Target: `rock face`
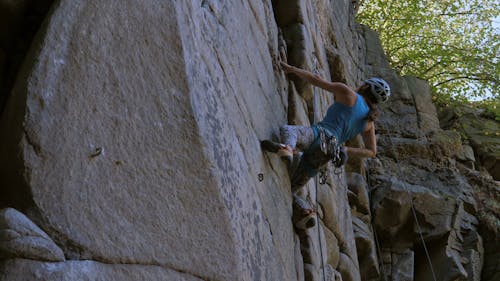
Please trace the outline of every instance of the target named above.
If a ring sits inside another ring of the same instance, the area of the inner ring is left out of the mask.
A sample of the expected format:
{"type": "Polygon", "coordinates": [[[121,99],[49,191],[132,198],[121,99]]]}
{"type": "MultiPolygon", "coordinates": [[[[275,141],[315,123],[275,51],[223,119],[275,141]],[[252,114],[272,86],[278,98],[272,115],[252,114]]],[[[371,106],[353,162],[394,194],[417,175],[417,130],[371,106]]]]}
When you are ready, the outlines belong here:
{"type": "Polygon", "coordinates": [[[8,208],[0,211],[0,259],[22,258],[35,260],[56,262],[65,260],[63,252],[51,239],[47,234],[40,229],[23,214],[11,208],[8,208]]]}
{"type": "Polygon", "coordinates": [[[15,164],[2,162],[8,177],[3,185],[10,191],[20,187],[27,192],[15,203],[26,206],[27,213],[62,247],[69,259],[92,259],[100,262],[159,265],[206,279],[235,280],[239,278],[260,280],[260,276],[283,276],[288,279],[296,278],[293,247],[280,246],[294,244],[293,232],[281,233],[279,241],[274,241],[268,220],[279,220],[278,229],[290,229],[288,196],[279,194],[288,190],[276,184],[286,182],[285,175],[265,176],[265,182],[259,182],[257,174],[268,169],[259,152],[258,135],[268,135],[270,122],[286,122],[284,111],[274,110],[282,103],[273,72],[271,54],[275,47],[268,37],[273,30],[271,8],[261,5],[253,7],[241,3],[221,5],[205,1],[179,4],[175,1],[118,2],[88,1],[84,3],[61,0],[44,28],[44,34],[31,55],[38,58],[28,63],[12,94],[12,100],[4,115],[3,126],[14,132],[1,154],[17,160],[15,164]],[[272,205],[256,196],[260,192],[267,197],[280,196],[272,205]],[[257,30],[242,38],[238,37],[249,26],[267,29],[257,30]],[[245,47],[253,50],[252,57],[237,55],[245,47]],[[274,92],[274,96],[256,95],[256,92],[274,92]],[[261,124],[254,130],[247,130],[250,123],[261,124]],[[236,76],[236,69],[246,77],[236,76]],[[265,213],[274,216],[267,220],[265,213]]]}
{"type": "Polygon", "coordinates": [[[73,261],[50,263],[21,259],[14,259],[4,262],[0,267],[0,279],[14,281],[28,280],[47,281],[85,280],[153,280],[176,281],[198,281],[203,280],[184,273],[182,273],[158,266],[148,265],[135,265],[105,264],[93,261],[73,261]]]}
{"type": "Polygon", "coordinates": [[[484,111],[465,106],[460,107],[444,107],[440,108],[439,115],[442,127],[448,129],[460,132],[468,143],[466,150],[459,160],[472,166],[476,161],[474,154],[478,156],[478,164],[484,167],[495,180],[500,180],[500,127],[499,122],[494,120],[494,118],[489,116],[484,111]]]}
{"type": "MultiPolygon", "coordinates": [[[[479,233],[474,187],[459,171],[455,159],[466,155],[460,134],[441,130],[426,82],[412,77],[400,77],[388,64],[376,33],[354,22],[355,7],[351,1],[177,1],[57,0],[31,47],[1,119],[0,172],[0,207],[16,206],[39,227],[18,214],[16,220],[31,229],[24,236],[39,239],[36,252],[23,252],[24,246],[2,250],[0,280],[374,280],[432,280],[433,273],[438,280],[479,280],[483,261],[483,240],[479,233]],[[381,156],[369,161],[352,160],[346,170],[329,168],[324,185],[312,179],[299,194],[314,205],[320,218],[316,226],[307,230],[294,229],[292,222],[292,198],[286,165],[275,155],[260,152],[259,140],[276,137],[282,123],[309,125],[322,116],[333,100],[332,95],[299,81],[288,79],[278,67],[280,58],[328,79],[345,82],[355,88],[365,77],[380,76],[390,82],[394,95],[377,124],[381,156]],[[432,267],[427,263],[426,251],[431,255],[432,267]]],[[[488,276],[497,277],[490,258],[488,276]]],[[[7,229],[17,230],[9,223],[7,229]]]]}

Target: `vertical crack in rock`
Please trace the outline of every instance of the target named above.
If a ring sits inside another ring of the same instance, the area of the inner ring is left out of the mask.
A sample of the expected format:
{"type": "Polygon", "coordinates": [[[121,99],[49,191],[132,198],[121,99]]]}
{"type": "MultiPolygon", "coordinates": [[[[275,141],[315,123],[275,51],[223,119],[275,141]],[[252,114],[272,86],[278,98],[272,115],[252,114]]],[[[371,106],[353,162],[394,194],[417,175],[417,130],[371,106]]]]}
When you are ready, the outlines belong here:
{"type": "MultiPolygon", "coordinates": [[[[344,66],[339,56],[335,57],[326,55],[323,44],[330,44],[324,42],[321,35],[310,33],[320,33],[320,27],[319,18],[315,16],[316,7],[311,6],[309,2],[295,1],[285,1],[275,0],[273,5],[276,22],[281,30],[284,38],[288,63],[299,67],[310,68],[312,71],[330,73],[329,68],[334,67],[332,77],[345,79],[344,66]]],[[[334,235],[345,235],[343,231],[349,233],[348,229],[341,231],[332,230],[332,225],[317,222],[317,226],[307,231],[296,229],[299,238],[305,281],[317,281],[341,275],[348,280],[358,280],[359,276],[357,259],[353,242],[348,242],[349,246],[345,246],[342,266],[327,263],[327,252],[333,251],[326,245],[330,245],[335,249],[339,249],[338,240],[334,235]],[[321,237],[326,237],[325,231],[331,232],[332,241],[326,242],[326,240],[316,241],[321,237]]],[[[319,108],[313,109],[314,99],[313,95],[316,89],[299,79],[294,79],[289,82],[288,93],[288,124],[309,125],[314,118],[314,114],[323,111],[319,108]]],[[[348,208],[348,204],[341,204],[340,208],[335,210],[328,208],[328,212],[335,212],[327,216],[336,218],[329,222],[339,226],[342,222],[332,222],[336,219],[348,220],[348,217],[342,218],[336,212],[344,213],[341,208],[348,208]]],[[[304,195],[312,201],[315,191],[312,183],[307,186],[304,195]]],[[[325,107],[329,99],[320,98],[322,103],[317,103],[319,107],[325,107]]],[[[325,209],[324,205],[315,207],[325,209]]]]}

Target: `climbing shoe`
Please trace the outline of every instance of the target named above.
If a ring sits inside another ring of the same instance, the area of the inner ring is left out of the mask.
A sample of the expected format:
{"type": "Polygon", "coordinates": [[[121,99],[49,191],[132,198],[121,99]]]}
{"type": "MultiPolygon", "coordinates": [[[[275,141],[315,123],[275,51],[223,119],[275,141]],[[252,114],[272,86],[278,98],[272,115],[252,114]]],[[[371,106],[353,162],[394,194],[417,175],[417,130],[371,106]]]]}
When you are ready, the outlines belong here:
{"type": "Polygon", "coordinates": [[[269,152],[276,153],[284,160],[288,161],[290,164],[293,160],[293,150],[291,147],[284,144],[279,143],[268,140],[264,140],[262,141],[261,142],[261,146],[264,150],[269,152]]]}
{"type": "Polygon", "coordinates": [[[297,229],[305,230],[314,227],[316,224],[316,213],[314,210],[306,200],[294,194],[293,197],[293,218],[292,218],[294,225],[297,229]]]}

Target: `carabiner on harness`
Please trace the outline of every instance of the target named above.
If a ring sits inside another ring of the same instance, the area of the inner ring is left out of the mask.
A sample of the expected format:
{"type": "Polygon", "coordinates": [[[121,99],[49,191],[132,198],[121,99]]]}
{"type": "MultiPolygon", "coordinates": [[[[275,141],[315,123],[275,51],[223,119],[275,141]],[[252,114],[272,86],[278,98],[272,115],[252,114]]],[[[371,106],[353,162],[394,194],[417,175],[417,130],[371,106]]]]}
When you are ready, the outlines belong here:
{"type": "Polygon", "coordinates": [[[325,168],[324,168],[319,171],[319,183],[321,184],[325,184],[327,181],[327,172],[325,168]]]}
{"type": "Polygon", "coordinates": [[[338,143],[336,137],[330,134],[330,135],[326,133],[324,128],[318,126],[318,129],[320,141],[320,148],[323,153],[330,158],[331,158],[332,163],[337,167],[339,162],[340,162],[340,151],[338,143]]]}

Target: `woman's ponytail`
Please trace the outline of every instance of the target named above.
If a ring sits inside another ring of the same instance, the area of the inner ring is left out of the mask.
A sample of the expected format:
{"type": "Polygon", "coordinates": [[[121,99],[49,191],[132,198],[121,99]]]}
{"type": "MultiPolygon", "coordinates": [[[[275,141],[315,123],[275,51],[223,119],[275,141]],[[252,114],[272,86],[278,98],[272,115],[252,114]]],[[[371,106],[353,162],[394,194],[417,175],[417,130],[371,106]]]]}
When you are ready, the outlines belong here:
{"type": "Polygon", "coordinates": [[[377,108],[375,99],[371,93],[369,88],[368,88],[360,92],[360,93],[364,98],[369,108],[369,110],[366,120],[370,121],[374,121],[378,118],[379,114],[378,108],[377,108]]]}

